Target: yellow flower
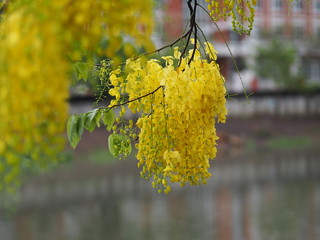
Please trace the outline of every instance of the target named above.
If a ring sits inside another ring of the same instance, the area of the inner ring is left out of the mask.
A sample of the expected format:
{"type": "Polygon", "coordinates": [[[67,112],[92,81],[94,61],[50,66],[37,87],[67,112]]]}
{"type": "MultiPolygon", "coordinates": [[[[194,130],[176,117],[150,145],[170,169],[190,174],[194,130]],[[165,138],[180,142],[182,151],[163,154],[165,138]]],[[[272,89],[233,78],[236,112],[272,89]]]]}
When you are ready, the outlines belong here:
{"type": "Polygon", "coordinates": [[[212,60],[217,60],[217,55],[215,55],[219,52],[215,50],[211,43],[207,42],[204,43],[206,47],[205,48],[206,52],[212,60]]]}
{"type": "MultiPolygon", "coordinates": [[[[128,106],[131,111],[141,111],[145,113],[137,120],[137,125],[140,129],[137,158],[139,162],[137,166],[142,167],[141,175],[147,179],[154,177],[153,186],[166,193],[171,190],[169,183],[180,182],[182,186],[189,182],[192,185],[204,183],[206,178],[210,177],[209,168],[209,160],[216,157],[216,142],[217,138],[215,126],[216,121],[225,122],[227,111],[225,105],[225,98],[226,90],[224,86],[224,80],[220,72],[219,66],[214,62],[217,53],[211,44],[207,43],[207,53],[212,60],[203,59],[197,49],[190,64],[186,64],[193,54],[193,49],[188,55],[188,61],[185,57],[181,58],[181,63],[179,67],[174,66],[173,58],[180,58],[181,54],[178,49],[174,49],[174,56],[161,57],[167,62],[164,67],[154,60],[150,60],[143,64],[138,60],[131,60],[127,62],[126,69],[128,74],[123,82],[125,90],[124,94],[128,94],[130,99],[145,95],[149,95],[138,101],[130,103],[128,106]]],[[[119,96],[120,90],[116,85],[109,91],[112,96],[119,96]]]]}

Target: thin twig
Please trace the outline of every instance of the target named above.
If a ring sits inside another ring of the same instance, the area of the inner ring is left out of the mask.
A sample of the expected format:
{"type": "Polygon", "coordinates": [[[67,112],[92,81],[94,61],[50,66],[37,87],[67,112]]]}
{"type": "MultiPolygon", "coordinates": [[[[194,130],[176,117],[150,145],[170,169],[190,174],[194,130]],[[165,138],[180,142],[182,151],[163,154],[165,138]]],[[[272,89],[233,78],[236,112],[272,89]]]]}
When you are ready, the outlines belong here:
{"type": "MultiPolygon", "coordinates": [[[[142,54],[132,59],[135,60],[136,60],[144,56],[156,53],[161,51],[167,48],[172,47],[177,43],[191,34],[189,33],[192,32],[192,29],[189,29],[188,31],[177,39],[173,41],[173,42],[162,47],[158,49],[148,52],[142,54]]],[[[94,66],[98,67],[102,65],[100,64],[95,64],[94,66]]],[[[120,65],[125,65],[125,63],[120,63],[122,64],[117,64],[120,65]]]]}
{"type": "Polygon", "coordinates": [[[169,47],[173,47],[173,46],[184,38],[188,36],[190,34],[191,30],[190,28],[186,33],[181,36],[173,42],[162,47],[153,51],[149,52],[147,52],[133,59],[136,60],[140,58],[140,57],[148,55],[159,52],[169,47]]]}
{"type": "Polygon", "coordinates": [[[191,25],[190,27],[194,29],[194,41],[195,41],[193,50],[192,55],[188,62],[189,65],[194,58],[195,54],[195,53],[197,49],[197,29],[196,16],[197,4],[198,6],[197,0],[193,0],[195,1],[193,11],[191,18],[191,25]]]}
{"type": "MultiPolygon", "coordinates": [[[[197,23],[197,27],[199,31],[200,31],[203,38],[204,38],[205,42],[209,42],[206,37],[203,31],[197,23]]],[[[215,54],[211,51],[211,48],[209,48],[209,50],[212,56],[213,55],[215,54]]],[[[205,51],[205,47],[204,47],[202,42],[200,42],[204,51],[205,51]]]]}
{"type": "Polygon", "coordinates": [[[234,65],[238,74],[239,78],[240,78],[243,89],[245,96],[247,100],[249,96],[247,93],[246,89],[245,89],[243,80],[241,75],[237,64],[234,56],[230,48],[228,43],[227,42],[220,29],[216,22],[212,17],[208,11],[202,6],[198,4],[199,7],[206,12],[212,21],[215,25],[226,46],[230,54],[234,65]]]}
{"type": "MultiPolygon", "coordinates": [[[[190,23],[189,34],[187,36],[187,41],[185,46],[181,54],[181,55],[178,66],[180,66],[180,65],[182,61],[183,56],[184,56],[189,45],[190,40],[192,35],[193,30],[195,26],[196,21],[195,20],[196,12],[194,7],[193,9],[192,4],[192,0],[188,0],[188,6],[190,13],[190,23]]],[[[197,0],[195,0],[195,7],[197,6],[197,0]]],[[[190,63],[192,59],[192,56],[191,58],[188,63],[190,63]]]]}
{"type": "MultiPolygon", "coordinates": [[[[186,44],[181,54],[181,57],[178,65],[179,67],[182,61],[182,58],[185,54],[190,42],[192,34],[193,33],[195,40],[195,44],[193,53],[188,63],[190,64],[191,60],[192,61],[195,54],[196,48],[197,35],[196,18],[196,10],[197,6],[200,6],[197,1],[198,0],[188,0],[188,6],[190,13],[189,26],[189,30],[177,39],[173,41],[173,42],[155,50],[148,52],[142,54],[132,59],[136,60],[144,56],[156,53],[161,51],[167,48],[172,47],[177,43],[181,41],[182,39],[187,38],[186,44]],[[194,7],[192,7],[192,1],[194,1],[194,7]]],[[[116,65],[118,65],[119,66],[127,64],[125,63],[121,63],[116,65]]],[[[94,66],[98,67],[102,65],[100,64],[95,64],[94,66]]]]}
{"type": "Polygon", "coordinates": [[[107,112],[116,107],[122,106],[127,104],[138,100],[153,94],[159,90],[160,89],[164,87],[165,86],[160,85],[162,86],[160,86],[151,92],[148,93],[144,95],[131,100],[129,100],[125,102],[113,105],[110,107],[102,107],[99,109],[107,109],[107,112]]]}

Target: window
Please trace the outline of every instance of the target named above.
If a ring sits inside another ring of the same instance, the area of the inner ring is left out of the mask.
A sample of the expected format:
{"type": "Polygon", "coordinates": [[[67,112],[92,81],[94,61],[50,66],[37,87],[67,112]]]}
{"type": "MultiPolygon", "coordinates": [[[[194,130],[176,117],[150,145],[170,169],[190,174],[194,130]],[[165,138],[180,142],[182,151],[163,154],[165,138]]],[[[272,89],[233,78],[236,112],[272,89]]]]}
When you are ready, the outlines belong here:
{"type": "Polygon", "coordinates": [[[233,31],[229,31],[229,37],[230,41],[237,42],[241,41],[241,35],[240,35],[237,33],[233,31]]]}
{"type": "Polygon", "coordinates": [[[263,4],[263,0],[257,0],[256,9],[259,10],[260,10],[263,4]]]}
{"type": "Polygon", "coordinates": [[[315,28],[314,29],[314,37],[316,38],[320,38],[320,26],[319,26],[315,28]]]}
{"type": "Polygon", "coordinates": [[[190,14],[189,9],[187,4],[182,4],[183,10],[183,18],[186,23],[189,19],[190,17],[190,14]]]}
{"type": "Polygon", "coordinates": [[[302,12],[303,10],[303,1],[301,0],[296,0],[292,2],[292,8],[294,12],[302,12]]]}
{"type": "Polygon", "coordinates": [[[283,0],[272,0],[272,8],[277,11],[282,11],[283,7],[283,0]]]}
{"type": "MultiPolygon", "coordinates": [[[[200,28],[209,25],[207,24],[211,24],[211,18],[203,11],[198,10],[196,16],[196,20],[200,27],[200,28]]],[[[187,23],[189,21],[190,17],[190,11],[188,5],[183,2],[182,4],[181,2],[183,9],[183,18],[185,23],[187,23]]],[[[204,0],[202,0],[198,1],[199,6],[200,5],[204,8],[206,8],[206,4],[204,0]]]]}
{"type": "Polygon", "coordinates": [[[320,11],[320,0],[313,0],[313,7],[314,11],[319,13],[320,11]]]}
{"type": "Polygon", "coordinates": [[[312,82],[319,84],[320,84],[319,79],[320,81],[320,59],[318,58],[306,58],[308,59],[304,59],[304,66],[305,72],[307,75],[307,76],[311,81],[312,82]]]}
{"type": "Polygon", "coordinates": [[[304,30],[302,26],[294,26],[292,30],[294,40],[295,39],[302,39],[304,35],[304,30]]]}
{"type": "Polygon", "coordinates": [[[275,26],[273,30],[273,35],[278,37],[282,37],[284,32],[284,27],[282,26],[275,26]]]}
{"type": "Polygon", "coordinates": [[[260,38],[261,36],[261,28],[260,24],[256,24],[258,23],[254,24],[254,26],[251,33],[251,36],[254,36],[256,38],[260,38]]]}

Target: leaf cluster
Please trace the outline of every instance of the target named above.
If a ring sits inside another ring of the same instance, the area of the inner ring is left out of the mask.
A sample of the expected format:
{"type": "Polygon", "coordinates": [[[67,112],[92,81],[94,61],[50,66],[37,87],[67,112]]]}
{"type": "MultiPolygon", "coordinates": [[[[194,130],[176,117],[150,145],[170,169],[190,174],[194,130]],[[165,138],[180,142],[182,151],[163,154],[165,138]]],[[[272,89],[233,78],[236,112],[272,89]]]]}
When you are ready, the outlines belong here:
{"type": "Polygon", "coordinates": [[[107,110],[98,108],[93,110],[86,113],[76,114],[71,116],[68,121],[67,126],[67,133],[69,141],[72,147],[75,148],[81,139],[84,129],[88,130],[89,132],[93,132],[96,127],[100,127],[102,122],[105,125],[107,130],[110,131],[112,127],[115,120],[115,116],[113,110],[111,109],[107,110]]]}
{"type": "Polygon", "coordinates": [[[258,48],[257,53],[255,57],[255,69],[258,75],[263,78],[272,79],[276,83],[283,87],[288,88],[293,88],[302,87],[304,78],[300,70],[298,65],[296,65],[296,50],[291,45],[287,43],[277,39],[273,39],[268,45],[264,47],[258,48]]]}

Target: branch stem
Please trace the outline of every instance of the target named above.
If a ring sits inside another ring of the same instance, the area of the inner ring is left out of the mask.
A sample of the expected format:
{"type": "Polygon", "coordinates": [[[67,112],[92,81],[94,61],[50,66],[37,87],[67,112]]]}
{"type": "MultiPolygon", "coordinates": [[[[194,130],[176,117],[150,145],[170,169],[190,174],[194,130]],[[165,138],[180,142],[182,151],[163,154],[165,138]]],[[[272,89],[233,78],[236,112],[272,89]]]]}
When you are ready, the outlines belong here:
{"type": "MultiPolygon", "coordinates": [[[[107,112],[116,107],[122,106],[127,104],[138,100],[153,94],[159,90],[160,89],[164,87],[165,86],[160,85],[162,86],[160,86],[154,90],[153,91],[141,96],[131,100],[129,100],[125,102],[113,105],[111,107],[107,107],[107,112]]],[[[106,109],[105,107],[101,107],[103,108],[99,108],[102,109],[106,109]]]]}

